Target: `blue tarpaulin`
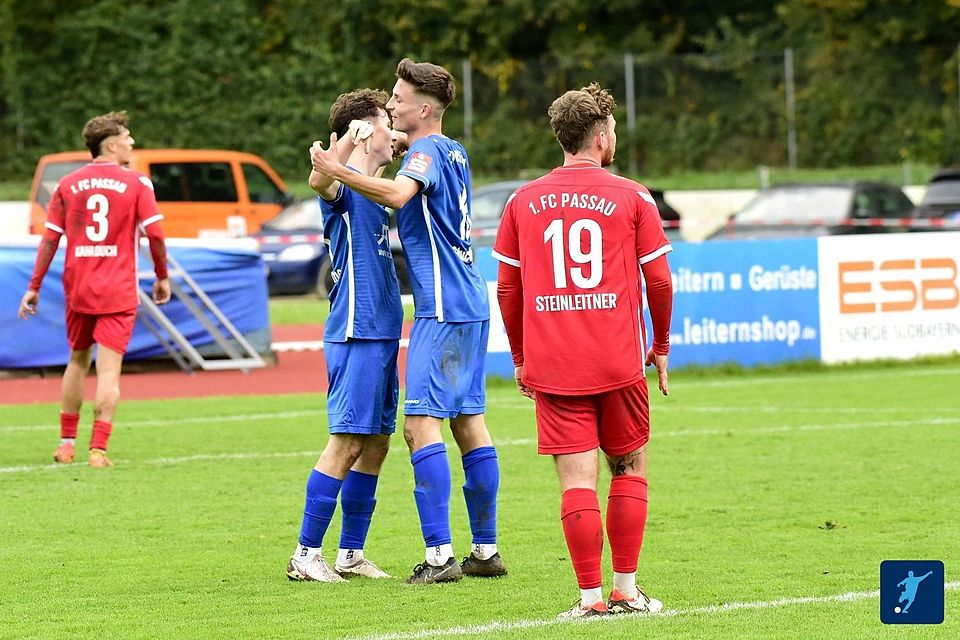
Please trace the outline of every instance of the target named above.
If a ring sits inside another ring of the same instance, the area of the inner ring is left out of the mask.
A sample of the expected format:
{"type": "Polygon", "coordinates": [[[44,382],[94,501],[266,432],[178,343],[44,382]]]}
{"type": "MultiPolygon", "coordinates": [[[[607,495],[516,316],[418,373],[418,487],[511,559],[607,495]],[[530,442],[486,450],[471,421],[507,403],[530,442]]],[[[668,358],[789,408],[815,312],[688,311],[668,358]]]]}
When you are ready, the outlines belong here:
{"type": "MultiPolygon", "coordinates": [[[[0,368],[23,368],[66,365],[70,351],[66,340],[64,296],[62,286],[64,250],[61,246],[43,282],[37,315],[21,321],[16,316],[20,300],[27,289],[35,261],[38,235],[15,241],[0,241],[0,368]]],[[[167,250],[230,321],[258,352],[265,353],[270,347],[267,289],[263,263],[256,244],[248,240],[177,240],[167,241],[167,250]]],[[[215,355],[219,349],[202,349],[206,345],[213,345],[215,341],[183,304],[175,298],[160,308],[194,347],[215,355]]],[[[126,355],[125,360],[138,360],[166,354],[158,339],[138,321],[126,355]]],[[[141,278],[141,287],[149,292],[153,284],[152,276],[141,278]]],[[[150,271],[149,260],[142,260],[141,271],[150,271]]]]}

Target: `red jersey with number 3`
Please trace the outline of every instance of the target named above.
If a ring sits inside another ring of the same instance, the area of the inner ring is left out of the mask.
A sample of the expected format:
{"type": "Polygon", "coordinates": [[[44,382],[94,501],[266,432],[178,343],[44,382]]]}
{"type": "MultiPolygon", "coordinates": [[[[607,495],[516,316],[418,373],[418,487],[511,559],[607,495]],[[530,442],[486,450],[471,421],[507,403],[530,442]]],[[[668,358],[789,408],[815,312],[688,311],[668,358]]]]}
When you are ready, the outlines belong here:
{"type": "Polygon", "coordinates": [[[137,270],[139,247],[139,230],[163,218],[158,212],[152,182],[146,176],[112,162],[92,162],[61,179],[51,200],[45,226],[66,235],[67,243],[63,281],[67,307],[76,312],[90,314],[107,314],[133,309],[138,305],[138,283],[137,270]]]}
{"type": "Polygon", "coordinates": [[[523,381],[529,387],[549,393],[573,395],[600,393],[634,384],[644,376],[645,340],[642,318],[641,265],[673,250],[666,238],[655,202],[646,187],[590,164],[565,165],[518,189],[508,202],[497,235],[493,255],[502,262],[520,268],[523,291],[523,381]]]}

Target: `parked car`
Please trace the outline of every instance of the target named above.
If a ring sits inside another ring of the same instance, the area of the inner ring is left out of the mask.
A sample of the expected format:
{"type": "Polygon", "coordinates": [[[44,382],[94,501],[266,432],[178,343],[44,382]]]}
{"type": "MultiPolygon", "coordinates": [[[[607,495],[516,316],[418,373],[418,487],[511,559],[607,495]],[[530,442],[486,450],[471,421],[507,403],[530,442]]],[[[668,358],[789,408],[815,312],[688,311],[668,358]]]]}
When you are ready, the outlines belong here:
{"type": "Polygon", "coordinates": [[[877,233],[905,229],[899,226],[899,219],[908,217],[914,206],[899,187],[879,182],[852,181],[823,183],[783,184],[764,189],[739,212],[731,216],[727,224],[714,231],[706,240],[731,239],[774,238],[863,233],[877,233]],[[891,224],[884,224],[884,220],[889,220],[891,224]]]}
{"type": "Polygon", "coordinates": [[[948,169],[942,169],[935,173],[928,185],[922,200],[912,213],[912,218],[923,219],[938,219],[957,220],[960,216],[960,168],[952,168],[948,169]]]}
{"type": "MultiPolygon", "coordinates": [[[[472,229],[474,246],[492,246],[495,240],[496,233],[507,201],[515,190],[529,182],[525,180],[507,180],[484,185],[474,188],[472,194],[472,229]]],[[[663,190],[649,189],[655,200],[668,238],[672,242],[680,241],[680,214],[664,200],[663,190]]]]}
{"type": "MultiPolygon", "coordinates": [[[[314,292],[325,298],[333,285],[330,260],[323,239],[321,210],[317,198],[309,198],[293,203],[264,225],[260,231],[252,236],[260,242],[262,256],[268,271],[268,287],[270,294],[300,294],[314,292]]],[[[493,246],[505,204],[512,193],[527,182],[523,179],[497,182],[478,187],[472,191],[472,227],[473,247],[493,246]]],[[[390,242],[402,294],[413,293],[396,228],[395,219],[391,214],[391,227],[390,242]]],[[[656,201],[670,241],[678,241],[680,215],[663,200],[663,191],[650,190],[656,201]]]]}
{"type": "MultiPolygon", "coordinates": [[[[324,242],[321,209],[316,197],[295,201],[269,221],[253,236],[260,244],[261,252],[267,271],[268,290],[271,295],[286,294],[300,294],[314,292],[325,299],[333,285],[332,267],[327,246],[324,242]]],[[[395,229],[391,233],[390,242],[402,294],[412,293],[405,261],[395,229]]]]}

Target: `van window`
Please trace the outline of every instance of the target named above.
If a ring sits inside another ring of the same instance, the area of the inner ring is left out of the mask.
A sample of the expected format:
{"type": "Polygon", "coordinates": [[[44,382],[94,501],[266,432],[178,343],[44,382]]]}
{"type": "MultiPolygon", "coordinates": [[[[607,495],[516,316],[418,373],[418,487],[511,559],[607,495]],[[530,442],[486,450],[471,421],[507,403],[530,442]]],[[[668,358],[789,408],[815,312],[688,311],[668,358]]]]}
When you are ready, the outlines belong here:
{"type": "Polygon", "coordinates": [[[183,163],[163,163],[151,164],[150,169],[157,201],[237,202],[237,191],[229,163],[215,163],[185,162],[183,163]]]}
{"type": "Polygon", "coordinates": [[[46,165],[41,175],[36,197],[37,201],[45,212],[48,208],[49,202],[54,192],[59,181],[68,174],[88,164],[88,161],[66,161],[62,162],[54,162],[46,165]]]}
{"type": "Polygon", "coordinates": [[[285,195],[273,181],[262,169],[255,165],[247,163],[241,163],[242,171],[246,181],[250,200],[253,203],[286,203],[285,195]]]}

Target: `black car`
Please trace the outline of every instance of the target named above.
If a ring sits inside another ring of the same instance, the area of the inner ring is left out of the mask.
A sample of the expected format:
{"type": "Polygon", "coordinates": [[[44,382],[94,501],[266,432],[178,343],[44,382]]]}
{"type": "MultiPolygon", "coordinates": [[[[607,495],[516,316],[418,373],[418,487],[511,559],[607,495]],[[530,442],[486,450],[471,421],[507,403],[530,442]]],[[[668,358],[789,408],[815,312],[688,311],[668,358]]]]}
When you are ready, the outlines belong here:
{"type": "Polygon", "coordinates": [[[732,216],[727,223],[708,236],[706,240],[721,239],[755,239],[884,232],[903,229],[901,219],[909,216],[913,206],[902,190],[895,186],[879,182],[854,181],[822,183],[782,184],[761,190],[745,208],[732,216]]]}
{"type": "MultiPolygon", "coordinates": [[[[935,219],[952,221],[960,218],[960,168],[940,169],[930,181],[920,204],[913,210],[912,217],[921,220],[935,219]]],[[[926,227],[914,227],[922,229],[926,227]]]]}
{"type": "MultiPolygon", "coordinates": [[[[523,180],[511,180],[492,183],[477,187],[472,192],[472,222],[473,246],[489,246],[493,245],[498,227],[507,201],[516,190],[529,181],[523,180]]],[[[680,215],[675,209],[665,202],[663,191],[650,189],[651,194],[656,202],[667,237],[672,242],[680,241],[680,215]]]]}

